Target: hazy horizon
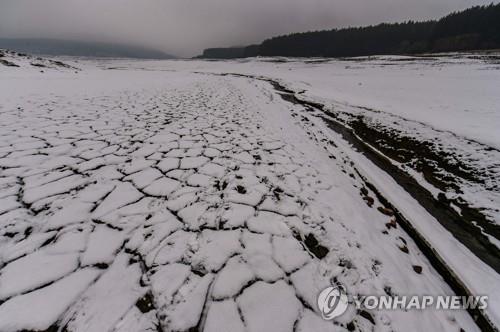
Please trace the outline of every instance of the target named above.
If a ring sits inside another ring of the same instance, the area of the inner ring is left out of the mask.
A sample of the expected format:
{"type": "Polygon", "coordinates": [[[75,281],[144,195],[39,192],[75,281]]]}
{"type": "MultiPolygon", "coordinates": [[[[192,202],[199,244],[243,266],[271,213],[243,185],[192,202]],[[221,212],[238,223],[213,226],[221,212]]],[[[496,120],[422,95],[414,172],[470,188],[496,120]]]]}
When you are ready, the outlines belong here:
{"type": "Polygon", "coordinates": [[[0,0],[0,38],[45,38],[124,43],[154,48],[181,57],[191,57],[199,54],[206,48],[253,44],[277,35],[314,30],[370,25],[385,22],[393,22],[409,20],[424,20],[438,18],[451,12],[477,5],[490,4],[492,0],[425,0],[417,2],[408,0],[375,0],[368,3],[358,0],[258,0],[250,2],[223,0],[207,0],[202,2],[198,0],[154,0],[139,2],[132,0],[46,0],[42,2],[35,0],[0,0]]]}

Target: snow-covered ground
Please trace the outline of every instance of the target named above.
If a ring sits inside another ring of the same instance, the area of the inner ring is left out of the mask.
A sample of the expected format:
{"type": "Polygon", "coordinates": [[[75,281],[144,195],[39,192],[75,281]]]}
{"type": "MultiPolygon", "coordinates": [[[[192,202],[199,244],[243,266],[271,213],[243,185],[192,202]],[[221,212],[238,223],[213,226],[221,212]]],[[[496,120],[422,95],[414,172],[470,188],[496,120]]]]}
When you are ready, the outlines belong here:
{"type": "MultiPolygon", "coordinates": [[[[448,198],[459,202],[463,200],[473,207],[482,211],[489,222],[500,223],[500,117],[500,95],[498,88],[500,80],[500,53],[446,54],[420,57],[388,56],[351,58],[336,60],[314,59],[310,60],[287,58],[254,58],[235,61],[158,61],[138,62],[126,60],[112,63],[102,62],[102,68],[113,68],[121,65],[138,69],[146,67],[150,70],[184,70],[217,73],[235,73],[273,79],[295,92],[303,99],[323,104],[327,110],[357,118],[361,115],[366,123],[382,131],[388,131],[411,140],[415,139],[432,147],[438,156],[445,156],[447,166],[457,166],[461,170],[466,170],[465,175],[450,174],[449,169],[436,167],[436,174],[445,179],[453,178],[452,185],[439,188],[448,198]]],[[[410,157],[403,167],[414,168],[414,158],[410,157]]],[[[441,161],[429,160],[433,165],[441,161]]],[[[421,181],[425,187],[428,181],[421,181]]]]}
{"type": "MultiPolygon", "coordinates": [[[[239,73],[276,78],[305,97],[337,107],[355,105],[381,109],[389,115],[381,120],[397,115],[498,148],[500,142],[494,121],[500,119],[498,109],[490,113],[500,102],[494,88],[500,74],[495,65],[467,58],[466,63],[450,57],[434,68],[411,62],[391,67],[376,61],[311,63],[256,60],[239,62],[94,60],[64,61],[72,66],[33,66],[31,60],[11,54],[7,60],[20,66],[0,65],[0,331],[42,330],[91,331],[355,331],[475,331],[479,329],[466,311],[380,311],[358,312],[352,308],[333,323],[322,320],[316,305],[316,295],[334,279],[344,284],[350,294],[442,295],[454,292],[372,191],[364,186],[367,178],[409,219],[472,292],[491,296],[487,316],[500,326],[500,276],[451,236],[414,199],[323,123],[320,112],[307,112],[302,105],[289,103],[267,82],[248,77],[215,74],[239,73]],[[456,78],[453,82],[476,100],[463,94],[451,100],[452,88],[441,92],[429,86],[434,74],[449,79],[448,67],[476,73],[468,83],[456,78]],[[446,122],[446,108],[437,106],[438,118],[432,120],[425,105],[441,95],[440,105],[459,105],[470,110],[446,122]],[[483,125],[480,131],[462,125],[467,117],[483,125]],[[420,115],[413,115],[412,109],[424,108],[420,115]]],[[[489,160],[476,162],[499,164],[494,153],[489,160]]]]}

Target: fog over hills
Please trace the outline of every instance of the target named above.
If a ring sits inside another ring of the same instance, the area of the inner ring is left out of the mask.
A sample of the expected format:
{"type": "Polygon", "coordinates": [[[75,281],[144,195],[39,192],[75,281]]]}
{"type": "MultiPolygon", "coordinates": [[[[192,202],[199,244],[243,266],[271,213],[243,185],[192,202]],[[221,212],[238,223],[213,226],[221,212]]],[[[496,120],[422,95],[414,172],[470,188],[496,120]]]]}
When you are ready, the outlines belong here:
{"type": "Polygon", "coordinates": [[[135,45],[112,43],[82,41],[51,39],[28,39],[26,38],[20,39],[0,38],[0,48],[33,54],[54,55],[80,56],[95,57],[139,58],[144,59],[170,59],[175,57],[155,49],[135,45]]]}
{"type": "Polygon", "coordinates": [[[468,8],[475,5],[488,5],[492,0],[320,0],[258,0],[246,1],[224,0],[165,0],[153,1],[119,0],[0,0],[0,38],[43,38],[108,42],[138,45],[142,45],[183,57],[190,57],[198,55],[206,48],[254,44],[271,37],[297,32],[337,29],[345,27],[374,25],[384,21],[390,23],[411,20],[424,21],[441,17],[451,12],[468,8]]]}

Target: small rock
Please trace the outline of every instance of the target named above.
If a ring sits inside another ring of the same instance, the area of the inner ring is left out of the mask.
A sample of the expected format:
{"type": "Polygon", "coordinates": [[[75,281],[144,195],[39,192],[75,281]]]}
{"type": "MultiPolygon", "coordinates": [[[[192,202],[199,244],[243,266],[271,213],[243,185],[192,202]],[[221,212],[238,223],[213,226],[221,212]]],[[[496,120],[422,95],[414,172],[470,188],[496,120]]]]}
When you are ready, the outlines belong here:
{"type": "Polygon", "coordinates": [[[236,187],[236,191],[240,194],[246,194],[247,191],[246,190],[243,186],[239,185],[236,187]]]}
{"type": "Polygon", "coordinates": [[[397,224],[396,219],[391,219],[391,221],[387,223],[386,224],[387,229],[394,228],[396,229],[397,228],[397,224]]]}
{"type": "Polygon", "coordinates": [[[413,265],[413,269],[417,274],[421,274],[423,269],[422,266],[417,265],[413,265]]]}
{"type": "Polygon", "coordinates": [[[399,246],[399,249],[403,252],[407,254],[409,253],[409,250],[406,245],[402,246],[399,246]]]}
{"type": "Polygon", "coordinates": [[[369,207],[372,207],[374,203],[374,199],[372,197],[368,196],[364,196],[363,198],[369,207]]]}
{"type": "Polygon", "coordinates": [[[363,310],[359,312],[359,315],[371,322],[374,325],[376,325],[375,321],[372,315],[368,312],[364,310],[363,310]]]}
{"type": "Polygon", "coordinates": [[[154,309],[153,301],[153,297],[151,293],[147,292],[144,296],[137,300],[136,305],[136,306],[142,313],[146,313],[154,309]]]}
{"type": "Polygon", "coordinates": [[[378,211],[385,215],[390,216],[394,216],[394,211],[391,209],[380,206],[376,209],[378,209],[378,211]]]}

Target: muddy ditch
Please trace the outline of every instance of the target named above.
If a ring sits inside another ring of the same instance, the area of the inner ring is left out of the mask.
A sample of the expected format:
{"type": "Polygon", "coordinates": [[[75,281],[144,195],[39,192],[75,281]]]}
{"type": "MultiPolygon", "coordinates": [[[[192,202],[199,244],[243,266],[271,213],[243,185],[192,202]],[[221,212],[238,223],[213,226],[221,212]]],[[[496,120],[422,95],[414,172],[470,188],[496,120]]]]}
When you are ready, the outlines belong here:
{"type": "MultiPolygon", "coordinates": [[[[338,133],[358,151],[365,156],[378,167],[387,173],[415,199],[455,237],[485,263],[500,274],[500,252],[482,231],[481,227],[500,240],[500,227],[491,223],[480,211],[468,206],[465,202],[452,202],[463,207],[461,215],[450,205],[451,201],[440,195],[437,199],[410,175],[392,163],[390,159],[400,162],[416,156],[422,156],[418,164],[425,165],[430,158],[441,161],[437,162],[451,173],[455,171],[470,179],[475,179],[477,174],[460,164],[451,166],[446,156],[439,156],[437,152],[430,150],[428,144],[405,138],[396,138],[387,133],[375,130],[362,123],[362,119],[356,119],[353,126],[347,125],[339,120],[321,104],[298,99],[293,92],[274,81],[269,81],[285,101],[301,105],[308,109],[318,109],[329,116],[322,117],[328,127],[338,133]],[[406,151],[407,155],[402,155],[402,151],[406,151]]],[[[428,178],[440,188],[453,185],[452,179],[443,179],[443,174],[436,174],[440,171],[432,166],[419,166],[428,178]]]]}
{"type": "MultiPolygon", "coordinates": [[[[441,160],[439,164],[446,168],[447,162],[445,157],[439,158],[431,151],[419,146],[420,142],[395,138],[384,137],[384,133],[371,130],[360,122],[352,126],[347,125],[338,120],[320,104],[303,100],[297,98],[295,93],[273,80],[257,78],[269,82],[276,90],[281,97],[286,101],[303,106],[306,110],[317,109],[328,115],[323,118],[328,127],[338,133],[358,151],[364,155],[378,167],[386,172],[459,241],[463,244],[487,265],[493,268],[496,272],[500,274],[500,252],[497,248],[474,222],[479,224],[500,239],[499,228],[491,223],[479,210],[470,207],[465,203],[461,203],[462,215],[452,208],[449,202],[441,197],[437,199],[426,189],[419,184],[413,177],[393,164],[389,158],[398,153],[403,149],[420,153],[419,147],[426,156],[432,156],[441,160]],[[390,151],[387,156],[381,155],[386,151],[390,151]],[[387,148],[375,151],[383,145],[387,148]],[[365,142],[364,138],[369,141],[370,145],[365,142]],[[389,147],[394,143],[394,148],[389,147]]],[[[427,240],[380,192],[377,188],[358,173],[363,180],[366,186],[372,190],[383,205],[393,211],[397,222],[414,241],[433,266],[450,286],[456,294],[465,296],[474,295],[427,240]]],[[[499,331],[489,319],[478,309],[470,309],[469,312],[482,331],[499,331]]],[[[437,176],[437,172],[431,169],[426,175],[440,185],[449,185],[449,179],[442,179],[437,176]]],[[[471,178],[475,176],[473,170],[457,168],[461,172],[466,172],[464,176],[471,178]]],[[[456,168],[450,167],[447,171],[451,172],[456,168]]],[[[421,164],[425,165],[425,159],[421,159],[421,164]]]]}

